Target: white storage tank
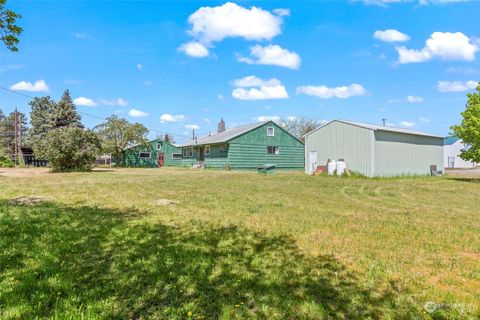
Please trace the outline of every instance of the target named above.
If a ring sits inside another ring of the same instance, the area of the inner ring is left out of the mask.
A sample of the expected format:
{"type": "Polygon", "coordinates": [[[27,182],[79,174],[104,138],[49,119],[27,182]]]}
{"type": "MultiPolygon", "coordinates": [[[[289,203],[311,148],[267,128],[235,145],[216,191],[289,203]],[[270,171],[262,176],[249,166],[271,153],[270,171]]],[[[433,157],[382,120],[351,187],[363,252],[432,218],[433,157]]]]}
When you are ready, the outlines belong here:
{"type": "Polygon", "coordinates": [[[345,159],[339,159],[336,163],[336,169],[337,175],[342,176],[345,172],[347,164],[344,160],[345,159]]]}
{"type": "Polygon", "coordinates": [[[334,160],[330,160],[332,161],[329,161],[327,165],[327,169],[328,175],[333,175],[336,169],[336,161],[334,160]]]}

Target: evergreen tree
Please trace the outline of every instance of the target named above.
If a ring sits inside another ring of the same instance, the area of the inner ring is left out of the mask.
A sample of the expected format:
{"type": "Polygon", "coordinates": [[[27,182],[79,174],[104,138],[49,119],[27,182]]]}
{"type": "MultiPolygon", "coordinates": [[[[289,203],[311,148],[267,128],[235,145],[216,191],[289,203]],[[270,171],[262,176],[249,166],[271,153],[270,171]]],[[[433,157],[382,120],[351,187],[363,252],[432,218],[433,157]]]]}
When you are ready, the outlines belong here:
{"type": "Polygon", "coordinates": [[[0,108],[0,153],[1,153],[5,154],[7,149],[6,147],[8,139],[10,139],[10,137],[12,133],[8,131],[8,127],[7,123],[6,118],[2,110],[0,108]]]}
{"type": "Polygon", "coordinates": [[[51,119],[51,128],[55,129],[67,127],[71,127],[84,128],[81,122],[81,118],[76,109],[76,107],[71,97],[68,88],[62,96],[62,97],[54,106],[51,119]]]}
{"type": "Polygon", "coordinates": [[[27,125],[26,118],[24,114],[18,111],[12,111],[7,117],[3,117],[3,120],[0,120],[0,150],[6,155],[13,159],[15,156],[15,121],[17,121],[20,127],[18,133],[20,136],[19,140],[20,146],[24,145],[26,138],[27,129],[27,125]]]}
{"type": "Polygon", "coordinates": [[[36,97],[28,104],[31,106],[30,119],[30,124],[29,135],[31,140],[44,139],[47,133],[51,128],[52,122],[51,118],[55,107],[55,102],[48,96],[45,97],[36,97]]]}

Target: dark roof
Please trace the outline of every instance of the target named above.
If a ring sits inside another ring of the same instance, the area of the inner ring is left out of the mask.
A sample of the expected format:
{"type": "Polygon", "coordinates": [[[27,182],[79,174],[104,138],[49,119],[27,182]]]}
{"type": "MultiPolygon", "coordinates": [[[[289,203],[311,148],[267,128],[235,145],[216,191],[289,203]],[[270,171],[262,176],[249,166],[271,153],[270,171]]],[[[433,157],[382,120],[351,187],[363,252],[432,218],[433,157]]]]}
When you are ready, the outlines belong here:
{"type": "Polygon", "coordinates": [[[227,128],[226,130],[222,132],[196,138],[196,141],[193,140],[187,143],[181,145],[178,147],[183,147],[197,145],[202,145],[219,143],[223,143],[228,141],[241,135],[264,125],[272,121],[266,121],[262,122],[244,125],[231,128],[227,128]]]}

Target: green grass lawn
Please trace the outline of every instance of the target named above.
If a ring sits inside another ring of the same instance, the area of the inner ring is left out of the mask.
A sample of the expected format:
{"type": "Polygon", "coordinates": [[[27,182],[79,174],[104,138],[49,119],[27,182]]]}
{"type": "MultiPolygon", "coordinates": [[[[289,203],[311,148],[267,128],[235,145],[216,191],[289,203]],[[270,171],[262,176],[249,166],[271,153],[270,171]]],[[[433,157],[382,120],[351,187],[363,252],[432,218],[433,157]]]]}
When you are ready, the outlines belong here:
{"type": "Polygon", "coordinates": [[[362,179],[358,178],[310,177],[298,172],[258,175],[250,172],[168,169],[128,169],[100,172],[59,174],[39,173],[34,169],[19,176],[0,177],[0,319],[370,319],[477,319],[480,314],[480,179],[423,178],[362,179]],[[27,206],[10,204],[10,199],[28,195],[44,196],[49,202],[27,206]],[[177,203],[169,206],[156,205],[158,199],[173,199],[177,203]]]}

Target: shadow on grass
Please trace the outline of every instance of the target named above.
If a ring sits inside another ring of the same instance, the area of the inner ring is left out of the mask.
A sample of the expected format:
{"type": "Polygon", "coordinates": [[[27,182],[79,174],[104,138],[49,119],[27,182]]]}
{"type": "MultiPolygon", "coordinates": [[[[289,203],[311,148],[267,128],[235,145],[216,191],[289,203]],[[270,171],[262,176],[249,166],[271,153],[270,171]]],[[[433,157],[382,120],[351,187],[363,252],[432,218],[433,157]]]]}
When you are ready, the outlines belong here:
{"type": "MultiPolygon", "coordinates": [[[[357,279],[331,256],[313,257],[301,254],[293,240],[286,237],[273,237],[234,227],[217,227],[195,224],[189,227],[173,227],[152,221],[134,212],[125,212],[89,207],[62,207],[51,203],[25,207],[0,202],[0,318],[7,319],[53,318],[60,319],[186,319],[327,319],[335,318],[348,319],[383,318],[386,311],[395,309],[396,293],[390,290],[372,292],[361,287],[357,279]]],[[[413,307],[403,306],[402,316],[412,315],[418,311],[413,307]]]]}
{"type": "Polygon", "coordinates": [[[454,177],[451,176],[446,178],[449,180],[450,180],[462,182],[476,183],[480,183],[480,177],[476,176],[478,177],[454,177]]]}

